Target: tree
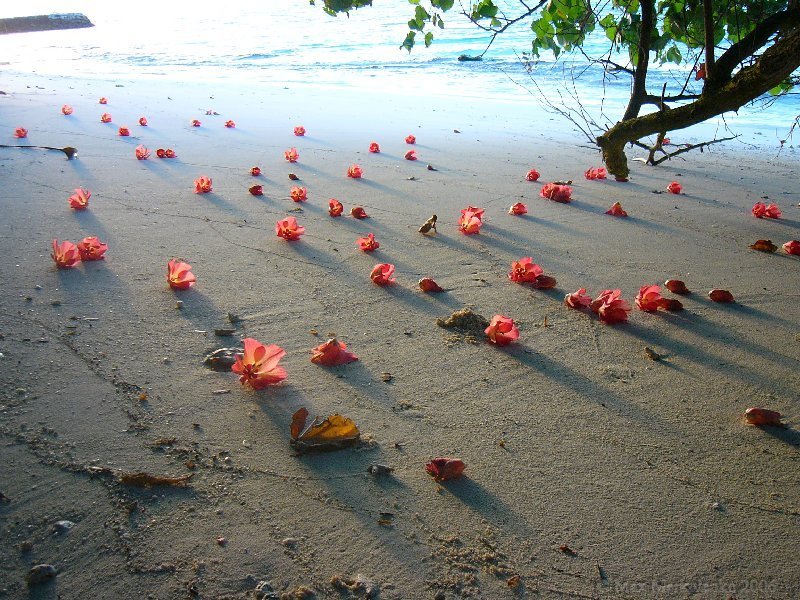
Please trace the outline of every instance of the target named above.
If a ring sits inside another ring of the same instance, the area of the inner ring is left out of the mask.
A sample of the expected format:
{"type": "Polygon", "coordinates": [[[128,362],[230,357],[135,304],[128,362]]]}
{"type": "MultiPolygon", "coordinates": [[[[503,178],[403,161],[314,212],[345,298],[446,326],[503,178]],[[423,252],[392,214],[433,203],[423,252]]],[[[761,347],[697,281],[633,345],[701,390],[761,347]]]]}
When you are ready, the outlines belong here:
{"type": "MultiPolygon", "coordinates": [[[[787,93],[798,80],[795,72],[800,66],[800,0],[595,0],[518,0],[508,3],[516,8],[503,10],[492,0],[473,0],[467,7],[459,3],[459,14],[490,34],[489,45],[511,27],[527,23],[532,32],[531,57],[537,58],[547,50],[557,58],[564,52],[581,52],[588,60],[601,64],[608,70],[628,74],[631,79],[630,99],[621,120],[595,138],[608,170],[619,179],[627,178],[629,170],[624,150],[627,143],[637,143],[645,136],[658,134],[655,148],[659,148],[667,132],[688,127],[729,111],[734,111],[769,92],[776,94],[787,93]],[[682,89],[668,92],[666,84],[657,94],[648,89],[648,70],[652,61],[685,66],[686,76],[682,89]],[[603,31],[610,42],[608,51],[601,56],[590,56],[582,50],[587,36],[597,30],[603,31]],[[703,81],[702,93],[686,93],[692,76],[703,81]],[[656,106],[657,111],[640,114],[646,105],[656,106]]],[[[408,0],[414,7],[408,33],[401,47],[411,50],[422,33],[426,47],[433,42],[435,28],[445,28],[444,15],[454,9],[455,0],[408,0]]],[[[373,0],[322,0],[324,10],[333,16],[371,5],[373,0]]]]}

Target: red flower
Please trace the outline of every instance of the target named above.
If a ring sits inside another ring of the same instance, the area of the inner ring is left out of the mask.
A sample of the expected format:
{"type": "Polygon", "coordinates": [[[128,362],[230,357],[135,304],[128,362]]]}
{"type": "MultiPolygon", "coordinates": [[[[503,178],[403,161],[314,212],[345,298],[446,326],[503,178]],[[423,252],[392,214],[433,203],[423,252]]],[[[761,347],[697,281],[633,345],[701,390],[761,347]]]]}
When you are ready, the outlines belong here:
{"type": "Polygon", "coordinates": [[[76,188],[74,194],[69,197],[69,202],[72,209],[79,210],[85,210],[88,206],[89,200],[91,196],[91,192],[82,188],[76,188]]]}
{"type": "Polygon", "coordinates": [[[592,301],[591,297],[585,293],[587,289],[581,288],[574,292],[566,295],[564,299],[565,305],[575,309],[580,309],[588,307],[591,305],[592,301]]]}
{"type": "Polygon", "coordinates": [[[519,332],[512,319],[501,315],[494,315],[489,325],[485,330],[485,333],[491,342],[499,346],[504,346],[508,345],[519,338],[519,332]]]}
{"type": "Polygon", "coordinates": [[[302,126],[297,126],[295,127],[294,128],[294,135],[297,136],[301,137],[305,135],[306,131],[306,129],[302,126]]]}
{"type": "Polygon", "coordinates": [[[201,125],[201,121],[197,119],[193,119],[191,122],[191,126],[194,127],[200,127],[201,125]]]}
{"type": "Polygon", "coordinates": [[[228,128],[235,128],[236,126],[234,121],[232,120],[227,120],[224,124],[225,127],[228,128]]]}
{"type": "Polygon", "coordinates": [[[683,281],[670,279],[670,280],[665,281],[664,286],[671,292],[677,294],[689,294],[690,292],[683,281]]]}
{"type": "Polygon", "coordinates": [[[437,293],[444,292],[444,289],[442,288],[431,278],[426,277],[419,280],[418,284],[420,289],[424,292],[429,293],[437,293]]]}
{"type": "Polygon", "coordinates": [[[589,305],[593,312],[597,313],[601,321],[608,324],[627,321],[628,315],[631,309],[627,301],[621,298],[621,290],[616,289],[614,290],[605,290],[589,305]]]}
{"type": "Polygon", "coordinates": [[[695,82],[701,79],[705,80],[707,76],[706,69],[706,63],[704,62],[699,64],[699,65],[696,69],[695,82]]]}
{"type": "Polygon", "coordinates": [[[635,298],[635,302],[639,309],[646,312],[653,312],[658,309],[663,299],[661,295],[661,289],[659,285],[645,285],[640,288],[639,292],[635,298]]]}
{"type": "Polygon", "coordinates": [[[731,303],[735,301],[733,296],[730,291],[719,289],[713,289],[708,292],[709,297],[713,302],[726,303],[731,303]]]}
{"type": "Polygon", "coordinates": [[[530,169],[526,175],[526,179],[529,181],[533,181],[534,182],[538,180],[540,176],[540,173],[535,169],[530,169]]]}
{"type": "Polygon", "coordinates": [[[14,134],[16,138],[26,138],[28,134],[28,130],[22,127],[17,127],[14,134]]]}
{"type": "Polygon", "coordinates": [[[130,132],[129,128],[125,126],[121,126],[118,131],[118,135],[121,136],[125,137],[130,136],[130,132]]]}
{"type": "Polygon", "coordinates": [[[474,216],[482,220],[483,216],[485,212],[485,209],[469,205],[467,208],[461,210],[460,213],[462,217],[466,215],[466,213],[473,213],[474,216]]]}
{"type": "Polygon", "coordinates": [[[747,424],[758,426],[768,426],[785,427],[785,424],[781,420],[782,416],[780,412],[758,407],[752,407],[745,410],[744,419],[747,424]]]}
{"type": "Polygon", "coordinates": [[[672,181],[667,187],[667,191],[668,191],[673,194],[681,194],[682,192],[682,188],[681,184],[676,181],[672,181]]]}
{"type": "Polygon", "coordinates": [[[176,259],[172,259],[168,262],[167,279],[169,286],[173,289],[189,289],[196,281],[196,277],[191,271],[191,265],[185,262],[176,259]]]}
{"type": "Polygon", "coordinates": [[[150,156],[150,152],[144,145],[140,145],[135,148],[135,155],[138,160],[146,160],[150,156]]]}
{"type": "Polygon", "coordinates": [[[617,217],[627,217],[628,215],[626,211],[622,207],[621,202],[615,202],[611,207],[605,214],[608,214],[617,217]]]}
{"type": "Polygon", "coordinates": [[[273,344],[266,346],[251,337],[243,339],[244,349],[243,355],[237,355],[235,364],[231,366],[231,371],[239,375],[239,379],[242,384],[248,384],[257,390],[262,389],[269,385],[276,384],[286,379],[287,373],[283,367],[278,366],[279,361],[286,355],[285,351],[278,346],[273,344]]]}
{"type": "Polygon", "coordinates": [[[532,283],[532,287],[536,289],[551,289],[555,287],[557,282],[555,278],[547,275],[542,274],[537,277],[532,283]]]}
{"type": "Polygon", "coordinates": [[[461,459],[446,457],[437,457],[426,463],[425,467],[427,473],[434,477],[434,480],[438,482],[450,480],[458,478],[462,475],[465,468],[465,464],[461,459]]]}
{"type": "Polygon", "coordinates": [[[341,202],[334,198],[329,200],[329,213],[331,217],[336,217],[340,216],[343,212],[344,208],[341,202]]]}
{"type": "Polygon", "coordinates": [[[361,178],[363,174],[363,170],[358,164],[353,164],[348,168],[347,173],[348,178],[361,178]]]}
{"type": "Polygon", "coordinates": [[[250,173],[252,177],[257,177],[261,175],[261,171],[260,167],[256,166],[255,166],[250,169],[250,173]]]}
{"type": "Polygon", "coordinates": [[[405,138],[405,142],[408,144],[414,144],[416,143],[416,139],[414,135],[409,135],[405,138]]]}
{"type": "Polygon", "coordinates": [[[146,126],[148,125],[148,121],[146,117],[142,116],[143,117],[140,117],[138,121],[141,127],[142,126],[146,126]]]}
{"type": "Polygon", "coordinates": [[[108,248],[107,244],[101,242],[98,237],[91,236],[85,238],[76,245],[79,252],[81,260],[86,261],[92,261],[104,259],[104,255],[108,248]]]}
{"type": "Polygon", "coordinates": [[[304,187],[293,186],[290,190],[290,196],[293,201],[298,203],[307,200],[307,189],[304,187]]]}
{"type": "Polygon", "coordinates": [[[570,186],[553,183],[546,183],[540,191],[540,196],[560,203],[569,203],[571,199],[572,188],[570,186]]]}
{"type": "Polygon", "coordinates": [[[404,155],[405,160],[414,161],[418,160],[417,154],[416,150],[408,150],[404,155]]]}
{"type": "Polygon", "coordinates": [[[781,218],[781,211],[775,203],[772,203],[765,207],[764,216],[768,218],[779,219],[781,218]]]}
{"type": "Polygon", "coordinates": [[[371,142],[369,146],[369,152],[374,153],[380,153],[380,147],[378,143],[376,142],[371,142]]]}
{"type": "Polygon", "coordinates": [[[166,158],[166,151],[162,148],[158,148],[156,151],[156,155],[157,157],[162,159],[166,158]]]}
{"type": "Polygon", "coordinates": [[[254,185],[249,187],[249,193],[255,196],[262,196],[263,194],[263,187],[260,185],[254,185]]]}
{"type": "Polygon", "coordinates": [[[169,148],[165,150],[165,158],[176,158],[177,155],[173,149],[169,148]]]}
{"type": "Polygon", "coordinates": [[[359,219],[364,219],[369,217],[364,208],[360,207],[361,206],[356,206],[351,209],[350,213],[354,218],[359,219]]]}
{"type": "Polygon", "coordinates": [[[101,122],[104,123],[109,123],[113,120],[111,114],[107,113],[103,113],[100,118],[101,122]]]}
{"type": "Polygon", "coordinates": [[[460,231],[467,235],[478,234],[482,225],[482,220],[484,209],[469,206],[468,208],[462,209],[458,224],[460,231]]]}
{"type": "Polygon", "coordinates": [[[62,106],[61,110],[64,115],[71,115],[73,112],[73,107],[69,105],[66,104],[62,106]]]}
{"type": "Polygon", "coordinates": [[[54,239],[52,243],[53,251],[51,256],[59,269],[64,269],[73,267],[81,261],[79,250],[76,245],[69,241],[65,241],[59,244],[57,239],[54,239]]]}
{"type": "Polygon", "coordinates": [[[671,312],[674,312],[683,310],[683,305],[680,301],[676,299],[666,298],[662,298],[659,304],[659,307],[671,312]]]}
{"type": "Polygon", "coordinates": [[[380,243],[376,241],[373,233],[369,233],[366,237],[358,238],[356,241],[362,251],[369,252],[376,250],[380,247],[380,243]]]}
{"type": "Polygon", "coordinates": [[[527,206],[523,203],[519,202],[514,204],[510,207],[508,211],[510,215],[522,215],[528,212],[527,206]]]}
{"type": "Polygon", "coordinates": [[[200,176],[194,181],[195,191],[196,194],[204,193],[208,193],[212,191],[212,185],[213,183],[211,178],[206,176],[200,176]]]}
{"type": "Polygon", "coordinates": [[[762,202],[756,202],[752,208],[752,213],[754,217],[759,218],[763,218],[766,213],[766,205],[762,202]]]}
{"type": "Polygon", "coordinates": [[[284,152],[285,160],[291,163],[296,163],[299,158],[299,154],[296,148],[290,148],[284,152]]]}
{"type": "Polygon", "coordinates": [[[793,255],[800,255],[800,240],[792,240],[787,242],[782,245],[783,250],[788,254],[793,255]]]}
{"type": "Polygon", "coordinates": [[[347,345],[343,342],[339,341],[335,338],[332,338],[316,347],[312,351],[311,362],[317,364],[325,366],[338,366],[359,360],[357,356],[347,350],[347,345]]]}
{"type": "Polygon", "coordinates": [[[393,264],[383,263],[375,265],[370,274],[370,277],[375,284],[382,286],[393,284],[396,280],[392,276],[395,270],[395,266],[393,264]]]}
{"type": "Polygon", "coordinates": [[[543,269],[537,264],[532,262],[532,257],[524,257],[518,261],[512,262],[511,270],[508,274],[508,278],[512,281],[518,283],[533,283],[537,278],[543,274],[543,269]]]}
{"type": "Polygon", "coordinates": [[[109,102],[108,101],[106,97],[101,97],[99,100],[99,104],[104,105],[105,105],[109,102]]]}
{"type": "Polygon", "coordinates": [[[599,167],[595,168],[591,168],[585,171],[585,178],[588,180],[595,180],[606,179],[607,175],[607,170],[603,167],[599,167]]]}
{"type": "Polygon", "coordinates": [[[284,219],[277,221],[275,227],[276,235],[289,241],[298,240],[305,230],[303,226],[299,226],[295,217],[288,217],[284,219]]]}

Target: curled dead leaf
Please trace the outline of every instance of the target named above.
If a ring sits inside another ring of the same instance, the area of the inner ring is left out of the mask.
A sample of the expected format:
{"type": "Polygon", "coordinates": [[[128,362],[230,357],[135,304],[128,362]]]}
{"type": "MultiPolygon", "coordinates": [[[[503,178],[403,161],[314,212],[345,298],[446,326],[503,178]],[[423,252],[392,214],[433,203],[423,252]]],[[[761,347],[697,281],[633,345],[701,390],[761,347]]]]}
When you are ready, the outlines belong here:
{"type": "Polygon", "coordinates": [[[645,355],[651,360],[656,361],[660,361],[662,357],[661,355],[656,352],[651,348],[646,346],[644,350],[645,355]]]}
{"type": "Polygon", "coordinates": [[[774,253],[778,248],[771,240],[759,239],[753,244],[748,247],[754,250],[763,252],[774,253]]]}
{"type": "Polygon", "coordinates": [[[294,173],[289,173],[288,176],[289,179],[293,181],[298,181],[301,179],[294,173]]]}
{"type": "Polygon", "coordinates": [[[335,450],[349,446],[359,441],[360,435],[358,428],[352,420],[346,417],[336,414],[324,418],[316,417],[310,424],[306,424],[308,413],[307,409],[302,407],[293,414],[290,432],[292,438],[291,443],[299,452],[335,450]]]}

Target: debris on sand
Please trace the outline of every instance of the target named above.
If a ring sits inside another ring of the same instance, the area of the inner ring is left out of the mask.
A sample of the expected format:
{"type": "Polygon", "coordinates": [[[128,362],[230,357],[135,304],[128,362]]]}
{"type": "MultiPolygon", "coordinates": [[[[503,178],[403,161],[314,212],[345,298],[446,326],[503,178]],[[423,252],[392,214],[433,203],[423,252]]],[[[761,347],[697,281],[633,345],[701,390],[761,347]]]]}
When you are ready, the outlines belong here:
{"type": "Polygon", "coordinates": [[[158,486],[185,487],[193,475],[191,474],[175,477],[170,477],[158,476],[143,472],[130,473],[128,472],[118,472],[116,475],[118,480],[123,484],[135,487],[148,488],[158,486]]]}
{"type": "Polygon", "coordinates": [[[39,564],[31,568],[26,576],[26,580],[29,587],[35,586],[55,578],[57,574],[56,568],[50,564],[39,564]]]}
{"type": "Polygon", "coordinates": [[[453,330],[455,335],[450,340],[457,341],[463,340],[473,344],[477,344],[486,338],[485,329],[489,326],[489,322],[485,317],[473,312],[469,307],[454,312],[445,319],[439,318],[436,322],[439,327],[447,329],[453,330]]]}
{"type": "Polygon", "coordinates": [[[343,591],[347,591],[356,596],[367,598],[377,598],[380,591],[380,586],[363,575],[358,573],[355,578],[338,575],[334,575],[331,580],[331,584],[338,589],[343,591]]]}
{"type": "Polygon", "coordinates": [[[204,364],[210,369],[216,371],[230,371],[232,366],[236,361],[236,354],[243,355],[243,348],[220,348],[211,352],[204,357],[204,364]]]}

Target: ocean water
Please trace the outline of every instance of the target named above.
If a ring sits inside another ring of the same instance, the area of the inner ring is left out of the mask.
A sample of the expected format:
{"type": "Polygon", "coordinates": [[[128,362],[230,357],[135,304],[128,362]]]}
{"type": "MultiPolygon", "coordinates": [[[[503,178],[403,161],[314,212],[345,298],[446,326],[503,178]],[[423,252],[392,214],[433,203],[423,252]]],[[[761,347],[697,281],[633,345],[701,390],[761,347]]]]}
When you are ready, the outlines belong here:
{"type": "MultiPolygon", "coordinates": [[[[541,101],[540,89],[553,103],[570,104],[570,91],[579,94],[586,109],[600,122],[619,119],[630,88],[628,77],[605,77],[601,68],[590,65],[578,54],[556,60],[544,55],[530,73],[520,58],[531,47],[528,25],[520,25],[497,38],[481,62],[458,62],[459,54],[479,55],[489,44],[489,36],[455,13],[447,16],[445,29],[437,31],[435,43],[427,50],[421,43],[411,54],[400,48],[413,7],[404,0],[376,0],[374,5],[334,19],[304,0],[228,0],[222,3],[200,0],[190,3],[143,0],[133,3],[50,0],[28,0],[22,3],[0,5],[0,17],[82,11],[96,24],[94,28],[0,36],[0,70],[110,78],[207,78],[254,82],[308,83],[456,97],[471,102],[499,99],[510,102],[541,101]]],[[[749,127],[789,125],[800,112],[800,100],[795,96],[781,100],[767,112],[757,107],[743,109],[727,121],[749,127]]],[[[668,89],[681,89],[688,71],[655,66],[651,92],[667,82],[668,89]]],[[[608,41],[599,34],[590,41],[586,49],[603,51],[608,41]]],[[[517,0],[503,0],[512,8],[517,0]]]]}

